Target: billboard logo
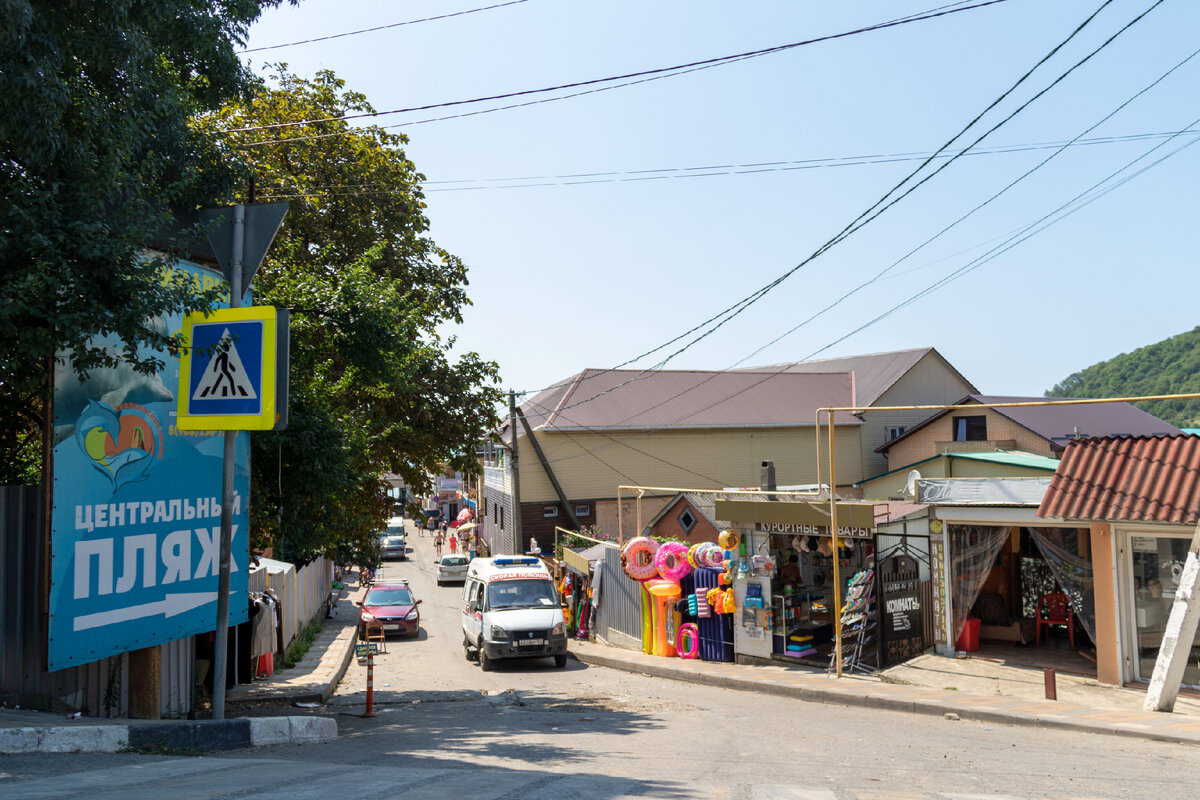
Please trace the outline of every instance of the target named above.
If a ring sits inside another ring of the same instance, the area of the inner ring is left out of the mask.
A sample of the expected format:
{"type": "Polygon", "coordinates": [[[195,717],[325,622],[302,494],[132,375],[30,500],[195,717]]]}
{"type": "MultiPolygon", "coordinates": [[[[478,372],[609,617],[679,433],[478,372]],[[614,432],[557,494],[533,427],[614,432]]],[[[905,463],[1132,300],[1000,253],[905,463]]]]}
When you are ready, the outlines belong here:
{"type": "Polygon", "coordinates": [[[148,475],[148,468],[154,457],[161,454],[162,434],[154,418],[146,409],[131,404],[121,412],[105,402],[89,399],[75,424],[74,439],[93,468],[109,479],[111,492],[128,483],[144,480],[148,475]]]}

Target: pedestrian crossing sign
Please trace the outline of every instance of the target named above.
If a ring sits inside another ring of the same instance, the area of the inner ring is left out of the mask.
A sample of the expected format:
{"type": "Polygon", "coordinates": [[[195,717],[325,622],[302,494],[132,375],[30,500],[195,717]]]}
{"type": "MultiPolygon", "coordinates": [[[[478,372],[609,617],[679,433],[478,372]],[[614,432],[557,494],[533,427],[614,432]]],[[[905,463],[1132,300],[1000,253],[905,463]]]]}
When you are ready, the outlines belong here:
{"type": "Polygon", "coordinates": [[[181,356],[176,427],[183,430],[267,430],[275,428],[286,413],[287,312],[279,312],[271,305],[239,308],[218,309],[207,314],[196,313],[185,316],[182,331],[187,348],[181,356]],[[276,408],[280,396],[277,381],[282,366],[282,408],[276,408]]]}

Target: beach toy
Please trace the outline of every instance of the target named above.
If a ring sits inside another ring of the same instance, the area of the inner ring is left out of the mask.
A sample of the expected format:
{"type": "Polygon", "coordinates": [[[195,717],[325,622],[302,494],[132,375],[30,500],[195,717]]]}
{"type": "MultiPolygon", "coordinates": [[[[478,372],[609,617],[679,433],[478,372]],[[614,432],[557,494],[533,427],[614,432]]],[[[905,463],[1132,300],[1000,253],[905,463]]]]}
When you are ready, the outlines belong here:
{"type": "Polygon", "coordinates": [[[658,575],[655,558],[659,548],[658,543],[648,537],[635,537],[625,544],[622,550],[621,563],[624,570],[631,579],[638,581],[650,580],[658,575]]]}
{"type": "Polygon", "coordinates": [[[698,591],[693,596],[696,602],[696,610],[695,615],[699,618],[707,618],[711,617],[712,611],[707,597],[707,593],[703,591],[698,591]]]}
{"type": "Polygon", "coordinates": [[[680,626],[677,636],[677,655],[682,658],[687,659],[693,659],[697,657],[698,653],[700,636],[697,625],[693,623],[687,623],[680,626]]]}
{"type": "Polygon", "coordinates": [[[674,607],[681,595],[680,586],[664,579],[648,582],[647,587],[651,599],[652,621],[652,654],[660,656],[671,657],[676,654],[675,642],[676,632],[680,625],[680,616],[674,607]]]}
{"type": "Polygon", "coordinates": [[[693,569],[687,559],[688,547],[680,542],[667,542],[659,546],[654,561],[659,575],[665,580],[678,581],[689,574],[693,569]]]}
{"type": "Polygon", "coordinates": [[[740,541],[740,537],[738,533],[732,530],[722,530],[718,536],[718,543],[723,550],[733,550],[738,548],[740,541]]]}

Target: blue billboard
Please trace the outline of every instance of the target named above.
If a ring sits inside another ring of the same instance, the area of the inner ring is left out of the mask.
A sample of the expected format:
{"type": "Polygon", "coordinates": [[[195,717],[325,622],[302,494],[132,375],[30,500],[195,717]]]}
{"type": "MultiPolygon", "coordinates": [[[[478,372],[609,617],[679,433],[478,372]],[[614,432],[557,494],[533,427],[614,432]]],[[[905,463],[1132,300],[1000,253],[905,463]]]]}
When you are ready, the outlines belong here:
{"type": "MultiPolygon", "coordinates": [[[[127,365],[92,370],[82,383],[74,374],[68,353],[63,353],[55,370],[52,533],[48,668],[54,671],[215,629],[221,519],[223,434],[213,431],[180,431],[175,424],[180,361],[160,352],[165,368],[152,376],[136,372],[127,365]]],[[[230,626],[247,620],[249,434],[240,433],[236,445],[231,572],[230,626]]],[[[199,289],[219,284],[221,274],[189,262],[164,270],[164,280],[187,280],[199,289]]],[[[182,316],[154,319],[162,332],[181,330],[182,316]]],[[[119,352],[123,343],[111,337],[93,342],[119,352]]]]}

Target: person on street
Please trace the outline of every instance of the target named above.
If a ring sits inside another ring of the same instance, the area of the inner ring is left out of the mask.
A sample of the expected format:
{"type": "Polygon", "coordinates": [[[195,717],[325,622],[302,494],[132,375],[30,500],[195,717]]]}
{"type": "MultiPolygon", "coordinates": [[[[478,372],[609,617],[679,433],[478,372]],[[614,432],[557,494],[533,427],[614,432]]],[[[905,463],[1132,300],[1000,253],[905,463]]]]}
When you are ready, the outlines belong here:
{"type": "Polygon", "coordinates": [[[436,555],[440,558],[443,549],[444,537],[440,530],[436,532],[434,537],[435,551],[436,555]]]}
{"type": "Polygon", "coordinates": [[[450,552],[453,554],[457,552],[457,545],[458,543],[456,535],[453,533],[449,533],[449,544],[450,552]]]}

